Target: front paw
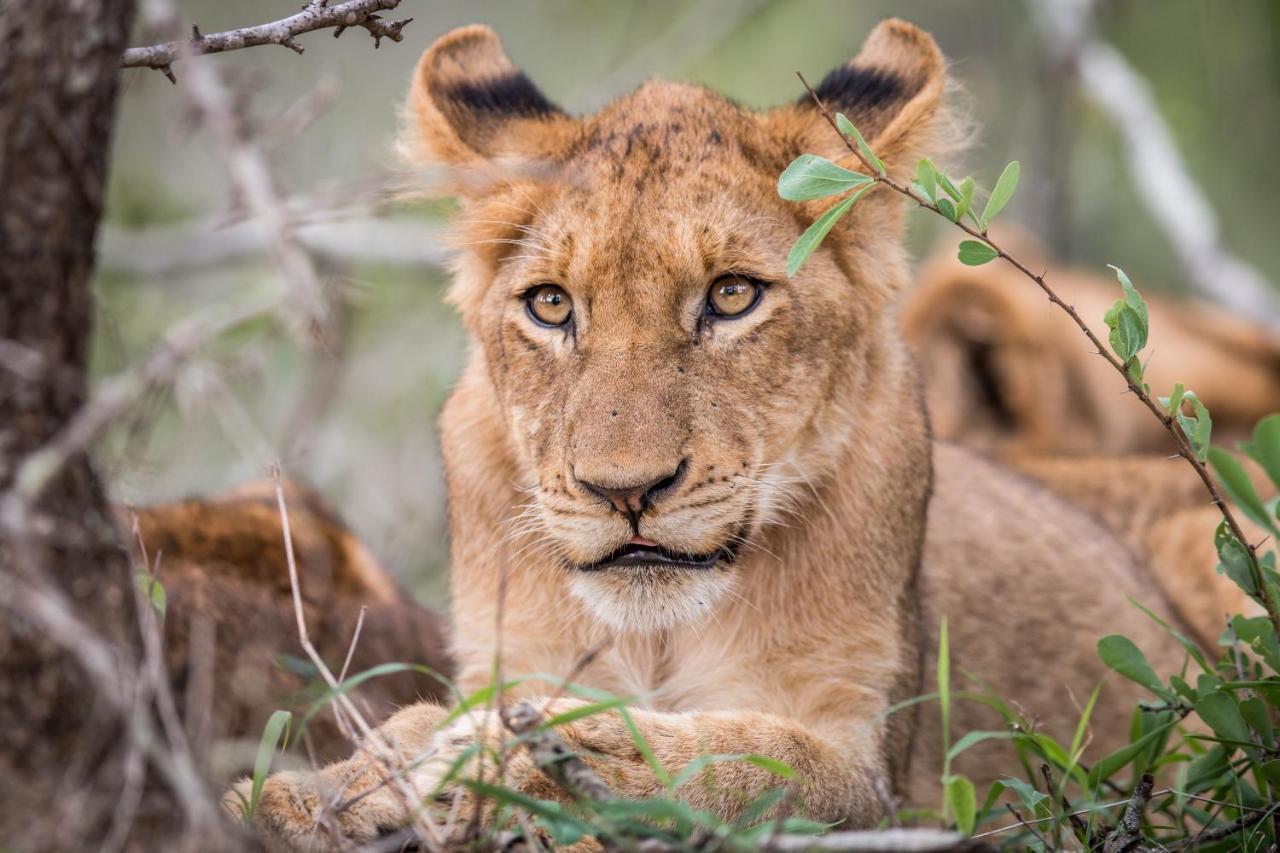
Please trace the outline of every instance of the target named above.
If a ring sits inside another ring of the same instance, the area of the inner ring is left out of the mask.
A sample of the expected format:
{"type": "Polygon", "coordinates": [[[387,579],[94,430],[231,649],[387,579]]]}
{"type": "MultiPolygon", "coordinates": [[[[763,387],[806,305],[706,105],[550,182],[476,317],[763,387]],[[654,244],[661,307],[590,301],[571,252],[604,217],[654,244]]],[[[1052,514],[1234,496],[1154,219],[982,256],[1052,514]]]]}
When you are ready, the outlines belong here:
{"type": "MultiPolygon", "coordinates": [[[[341,849],[342,841],[367,843],[414,826],[437,839],[453,834],[454,823],[466,824],[474,807],[467,791],[455,781],[473,776],[481,749],[498,751],[502,730],[496,713],[477,712],[462,716],[445,729],[430,734],[426,747],[410,755],[382,740],[382,748],[367,746],[351,759],[312,773],[286,772],[270,776],[264,784],[250,820],[269,851],[341,849]]],[[[244,821],[251,795],[252,780],[242,780],[222,798],[224,807],[236,818],[244,821]]]]}

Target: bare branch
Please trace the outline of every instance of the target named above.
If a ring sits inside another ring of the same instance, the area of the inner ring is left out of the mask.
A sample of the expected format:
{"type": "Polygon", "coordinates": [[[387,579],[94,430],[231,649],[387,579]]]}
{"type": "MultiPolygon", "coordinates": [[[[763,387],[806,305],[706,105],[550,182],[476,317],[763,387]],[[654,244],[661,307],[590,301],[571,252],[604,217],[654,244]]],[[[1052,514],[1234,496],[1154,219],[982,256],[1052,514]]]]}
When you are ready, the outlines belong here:
{"type": "Polygon", "coordinates": [[[14,498],[27,503],[35,500],[51,480],[74,456],[85,450],[119,417],[126,413],[153,388],[170,383],[189,355],[223,334],[251,320],[268,314],[277,307],[277,299],[264,303],[253,302],[234,311],[194,317],[178,325],[152,354],[136,367],[106,382],[90,401],[44,445],[26,457],[17,470],[12,491],[14,498]]]}
{"type": "MultiPolygon", "coordinates": [[[[253,260],[269,252],[269,241],[258,220],[254,219],[218,228],[207,222],[129,230],[105,224],[100,243],[100,267],[113,272],[146,277],[176,276],[198,270],[253,260]]],[[[428,222],[402,217],[383,219],[361,217],[350,221],[298,223],[293,233],[305,249],[321,260],[349,264],[375,264],[414,268],[440,269],[446,261],[443,228],[428,222]]]]}
{"type": "Polygon", "coordinates": [[[129,48],[123,53],[121,68],[150,68],[163,71],[172,78],[171,66],[175,62],[189,56],[218,53],[267,44],[283,45],[299,53],[305,52],[303,46],[296,41],[297,37],[317,30],[334,29],[335,38],[348,28],[358,26],[368,30],[378,48],[383,37],[398,43],[403,39],[402,30],[413,18],[387,22],[376,13],[397,8],[402,0],[350,0],[330,6],[313,0],[300,12],[282,20],[206,35],[195,29],[191,38],[166,42],[146,47],[129,48]]]}
{"type": "Polygon", "coordinates": [[[1026,3],[1033,19],[1039,26],[1047,49],[1064,52],[1062,67],[1073,69],[1084,94],[1105,114],[1122,138],[1136,192],[1199,293],[1219,303],[1274,326],[1280,321],[1280,299],[1264,274],[1223,246],[1218,216],[1192,176],[1177,147],[1176,139],[1161,113],[1150,87],[1119,50],[1089,34],[1094,3],[1080,0],[1026,3]]]}
{"type": "Polygon", "coordinates": [[[322,326],[327,312],[327,305],[313,260],[296,238],[288,212],[274,180],[265,155],[249,136],[240,118],[236,115],[230,94],[217,70],[203,62],[194,62],[187,68],[190,99],[222,142],[231,179],[249,211],[257,220],[268,247],[290,293],[291,313],[298,331],[309,331],[322,326]]]}

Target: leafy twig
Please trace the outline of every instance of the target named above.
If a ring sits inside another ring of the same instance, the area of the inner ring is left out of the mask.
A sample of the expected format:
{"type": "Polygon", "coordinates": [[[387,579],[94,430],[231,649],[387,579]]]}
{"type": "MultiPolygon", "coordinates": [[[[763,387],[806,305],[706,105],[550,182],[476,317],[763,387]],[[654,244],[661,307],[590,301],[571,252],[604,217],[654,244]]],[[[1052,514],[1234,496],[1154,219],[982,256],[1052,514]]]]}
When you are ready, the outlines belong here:
{"type": "Polygon", "coordinates": [[[873,162],[869,149],[865,152],[853,144],[839,126],[835,118],[802,74],[798,74],[819,112],[841,139],[847,148],[868,171],[871,182],[885,186],[913,201],[918,205],[942,216],[1014,267],[1038,286],[1052,303],[1064,311],[1085,335],[1098,354],[1122,376],[1130,391],[1161,423],[1174,441],[1178,454],[1194,469],[1231,532],[1245,550],[1254,587],[1276,635],[1280,638],[1280,606],[1272,597],[1258,559],[1256,545],[1249,542],[1234,513],[1172,413],[1166,412],[1130,372],[1130,365],[1111,354],[1073,306],[1064,301],[1045,280],[1045,274],[1035,273],[1024,263],[1011,255],[987,234],[942,211],[939,205],[889,175],[881,163],[873,162]]]}

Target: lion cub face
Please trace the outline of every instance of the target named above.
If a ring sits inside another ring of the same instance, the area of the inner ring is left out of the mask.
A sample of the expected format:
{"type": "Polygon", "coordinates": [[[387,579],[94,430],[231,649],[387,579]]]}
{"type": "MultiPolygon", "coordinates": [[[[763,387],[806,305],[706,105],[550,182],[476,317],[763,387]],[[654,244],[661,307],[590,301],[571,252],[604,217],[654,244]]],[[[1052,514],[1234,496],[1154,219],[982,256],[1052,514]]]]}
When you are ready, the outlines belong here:
{"type": "MultiPolygon", "coordinates": [[[[786,276],[787,251],[817,212],[782,202],[776,195],[777,174],[808,145],[827,152],[837,140],[807,104],[754,114],[706,90],[682,84],[651,83],[594,115],[575,120],[558,110],[509,62],[492,31],[474,26],[447,35],[423,55],[410,97],[410,116],[417,121],[416,153],[454,167],[450,177],[465,200],[457,280],[451,296],[481,349],[529,498],[526,520],[571,575],[571,588],[599,618],[619,628],[657,629],[696,617],[726,591],[766,525],[778,519],[796,482],[821,474],[822,462],[858,427],[856,411],[835,411],[850,389],[871,385],[880,311],[901,277],[896,210],[877,205],[842,227],[843,252],[820,251],[797,276],[786,276]]],[[[887,129],[934,79],[916,63],[903,70],[873,57],[830,74],[821,92],[874,132],[887,129]]],[[[866,48],[902,53],[924,35],[904,25],[866,48]]],[[[897,138],[878,136],[888,154],[897,138]]]]}

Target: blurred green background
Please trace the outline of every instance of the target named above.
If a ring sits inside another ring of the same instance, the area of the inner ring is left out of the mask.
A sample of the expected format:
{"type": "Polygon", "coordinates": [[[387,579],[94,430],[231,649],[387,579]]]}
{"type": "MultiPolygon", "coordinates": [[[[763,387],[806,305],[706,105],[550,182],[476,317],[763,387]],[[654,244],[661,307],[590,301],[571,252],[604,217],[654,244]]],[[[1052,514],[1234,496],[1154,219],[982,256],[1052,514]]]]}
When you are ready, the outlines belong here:
{"type": "MultiPolygon", "coordinates": [[[[1028,224],[1061,258],[1095,267],[1120,262],[1145,289],[1184,292],[1192,282],[1138,194],[1115,126],[1079,93],[1057,47],[1029,11],[1034,0],[835,2],[831,0],[664,0],[649,2],[405,0],[388,18],[413,17],[402,42],[374,47],[364,30],[304,36],[305,56],[271,45],[216,57],[271,157],[279,187],[308,215],[334,207],[330,234],[368,224],[369,204],[355,204],[393,168],[397,111],[415,60],[432,39],[458,25],[482,21],[499,31],[510,56],[556,101],[571,111],[589,111],[653,75],[697,80],[755,108],[777,104],[799,95],[797,69],[814,81],[853,55],[869,28],[886,15],[902,16],[932,31],[948,57],[981,132],[963,165],[988,186],[1008,159],[1022,160],[1022,187],[1006,218],[1028,224]],[[328,103],[299,133],[286,132],[317,98],[328,103]]],[[[446,273],[420,258],[438,254],[443,205],[392,205],[387,249],[367,242],[364,260],[324,259],[321,271],[350,298],[345,335],[328,358],[306,350],[278,326],[264,321],[229,336],[188,363],[172,388],[157,392],[100,445],[97,456],[118,500],[142,503],[220,489],[264,474],[274,459],[327,494],[362,537],[424,602],[443,604],[448,553],[444,496],[435,429],[436,414],[465,353],[465,337],[441,299],[446,273]]],[[[269,258],[252,253],[219,263],[156,264],[153,256],[228,236],[237,205],[217,138],[193,121],[179,64],[177,86],[151,70],[126,71],[113,152],[94,361],[96,376],[109,377],[145,356],[178,319],[279,285],[269,258]]],[[[1280,137],[1280,1],[1124,0],[1096,5],[1093,34],[1121,52],[1149,86],[1190,172],[1217,213],[1224,245],[1274,282],[1280,281],[1280,242],[1270,204],[1280,193],[1274,141],[1280,137]]],[[[184,19],[209,32],[281,18],[298,10],[293,0],[188,0],[177,5],[184,19]]],[[[911,240],[918,257],[934,246],[933,224],[915,216],[911,240]]],[[[140,27],[133,43],[153,41],[140,27]]]]}

